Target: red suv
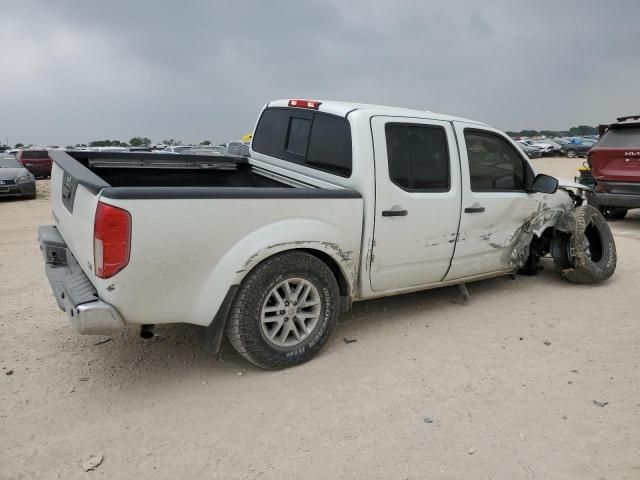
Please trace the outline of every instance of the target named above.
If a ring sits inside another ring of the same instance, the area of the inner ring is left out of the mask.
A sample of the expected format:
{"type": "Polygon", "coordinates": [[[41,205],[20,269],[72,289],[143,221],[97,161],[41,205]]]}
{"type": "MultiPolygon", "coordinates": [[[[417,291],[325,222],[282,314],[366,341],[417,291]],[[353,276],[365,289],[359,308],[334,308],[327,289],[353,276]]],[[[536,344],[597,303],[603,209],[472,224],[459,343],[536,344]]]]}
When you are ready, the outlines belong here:
{"type": "Polygon", "coordinates": [[[17,155],[17,158],[25,168],[31,172],[36,177],[40,177],[44,178],[49,177],[51,173],[52,161],[46,150],[20,150],[17,155]]]}
{"type": "Polygon", "coordinates": [[[588,153],[587,158],[593,177],[596,182],[594,199],[594,203],[608,218],[622,219],[630,208],[640,208],[640,115],[618,118],[616,123],[610,125],[598,142],[588,153]]]}

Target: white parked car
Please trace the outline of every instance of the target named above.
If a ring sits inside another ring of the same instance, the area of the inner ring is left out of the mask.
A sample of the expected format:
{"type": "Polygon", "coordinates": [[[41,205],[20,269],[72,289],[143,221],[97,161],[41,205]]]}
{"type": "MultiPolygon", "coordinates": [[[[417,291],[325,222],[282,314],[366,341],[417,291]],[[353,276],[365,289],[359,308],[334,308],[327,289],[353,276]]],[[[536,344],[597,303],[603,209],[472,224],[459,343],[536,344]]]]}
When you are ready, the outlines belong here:
{"type": "Polygon", "coordinates": [[[551,155],[556,151],[556,147],[551,143],[544,140],[519,140],[518,142],[529,146],[538,149],[542,155],[551,155]]]}
{"type": "Polygon", "coordinates": [[[159,151],[166,153],[179,154],[183,154],[189,151],[194,148],[196,148],[194,146],[184,145],[179,145],[175,146],[167,146],[161,150],[159,151]]]}
{"type": "Polygon", "coordinates": [[[540,147],[541,151],[544,155],[561,155],[562,145],[558,144],[559,143],[547,139],[538,141],[534,141],[532,145],[535,146],[540,147]]]}
{"type": "Polygon", "coordinates": [[[211,155],[224,156],[228,154],[228,150],[225,146],[221,146],[217,145],[218,146],[202,146],[194,147],[190,150],[182,153],[193,155],[211,155]]]}
{"type": "Polygon", "coordinates": [[[553,140],[547,138],[539,142],[552,147],[552,153],[560,155],[561,154],[562,146],[561,144],[553,140]]]}
{"type": "Polygon", "coordinates": [[[484,123],[417,110],[329,101],[281,100],[266,104],[257,123],[249,157],[201,156],[165,161],[166,173],[158,174],[162,160],[138,155],[52,152],[51,202],[55,225],[40,227],[39,235],[48,277],[56,298],[79,333],[105,334],[136,325],[148,337],[154,324],[182,322],[200,326],[203,342],[212,350],[218,349],[224,333],[242,356],[262,368],[282,368],[309,360],[325,345],[341,313],[357,301],[495,277],[523,269],[533,272],[540,257],[549,253],[568,281],[593,284],[612,276],[616,265],[615,243],[606,222],[598,211],[585,203],[585,186],[569,183],[559,188],[557,179],[536,172],[520,149],[502,132],[484,123]]]}

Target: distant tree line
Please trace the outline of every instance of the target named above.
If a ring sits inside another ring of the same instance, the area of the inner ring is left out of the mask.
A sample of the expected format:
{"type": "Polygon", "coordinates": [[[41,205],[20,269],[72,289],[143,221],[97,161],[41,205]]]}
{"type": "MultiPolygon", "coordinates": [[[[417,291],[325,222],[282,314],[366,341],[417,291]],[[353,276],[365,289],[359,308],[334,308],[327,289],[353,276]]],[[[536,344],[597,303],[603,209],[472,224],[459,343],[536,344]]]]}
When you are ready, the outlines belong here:
{"type": "MultiPolygon", "coordinates": [[[[97,141],[93,141],[89,142],[88,146],[93,147],[127,147],[130,145],[126,142],[122,142],[118,140],[95,140],[97,141]]],[[[79,146],[84,146],[82,145],[76,145],[79,146]]]]}
{"type": "MultiPolygon", "coordinates": [[[[152,145],[152,141],[146,137],[133,137],[128,142],[117,140],[100,140],[92,141],[87,144],[76,144],[75,147],[146,147],[152,145]]],[[[183,141],[172,139],[166,139],[161,142],[162,145],[171,146],[176,146],[183,145],[183,141]]],[[[209,140],[200,141],[200,145],[210,145],[213,143],[209,140]]]]}
{"type": "Polygon", "coordinates": [[[571,127],[568,131],[534,130],[522,130],[518,132],[512,131],[506,131],[507,134],[512,137],[534,137],[538,136],[551,137],[567,137],[578,136],[593,135],[597,133],[597,127],[594,127],[585,125],[581,125],[576,127],[571,127]]]}
{"type": "Polygon", "coordinates": [[[89,142],[88,146],[91,147],[141,147],[148,146],[152,143],[150,139],[146,137],[133,137],[127,142],[122,141],[118,140],[101,140],[93,141],[89,142]]]}

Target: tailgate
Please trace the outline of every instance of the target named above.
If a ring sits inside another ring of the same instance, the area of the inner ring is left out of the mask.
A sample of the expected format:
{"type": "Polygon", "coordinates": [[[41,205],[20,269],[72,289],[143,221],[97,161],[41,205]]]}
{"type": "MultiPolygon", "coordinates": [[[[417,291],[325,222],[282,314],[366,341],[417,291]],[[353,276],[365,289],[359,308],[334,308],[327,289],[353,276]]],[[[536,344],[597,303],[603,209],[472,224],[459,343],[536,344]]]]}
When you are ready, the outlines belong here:
{"type": "Polygon", "coordinates": [[[96,279],[93,270],[93,235],[95,211],[99,198],[100,190],[108,185],[83,165],[64,152],[52,152],[53,162],[51,177],[51,187],[50,200],[55,223],[64,240],[84,272],[92,280],[96,279]]]}
{"type": "Polygon", "coordinates": [[[640,148],[606,148],[595,148],[591,150],[591,155],[592,175],[596,180],[605,181],[636,182],[640,182],[640,148]]]}

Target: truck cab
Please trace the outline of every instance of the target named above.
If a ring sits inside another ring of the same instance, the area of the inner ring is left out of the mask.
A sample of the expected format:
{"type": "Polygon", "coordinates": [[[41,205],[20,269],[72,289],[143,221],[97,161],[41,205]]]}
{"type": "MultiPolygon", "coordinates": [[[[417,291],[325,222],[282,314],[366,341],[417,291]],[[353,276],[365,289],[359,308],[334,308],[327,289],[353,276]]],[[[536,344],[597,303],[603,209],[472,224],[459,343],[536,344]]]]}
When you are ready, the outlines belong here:
{"type": "Polygon", "coordinates": [[[363,250],[358,279],[358,297],[368,298],[491,276],[512,271],[526,255],[523,239],[529,236],[521,227],[536,217],[543,202],[550,211],[571,209],[571,198],[566,194],[542,193],[531,190],[536,174],[527,159],[507,135],[483,123],[425,111],[338,102],[309,103],[283,100],[272,102],[264,109],[256,127],[251,148],[251,158],[302,175],[308,175],[358,191],[363,196],[363,250]]]}

